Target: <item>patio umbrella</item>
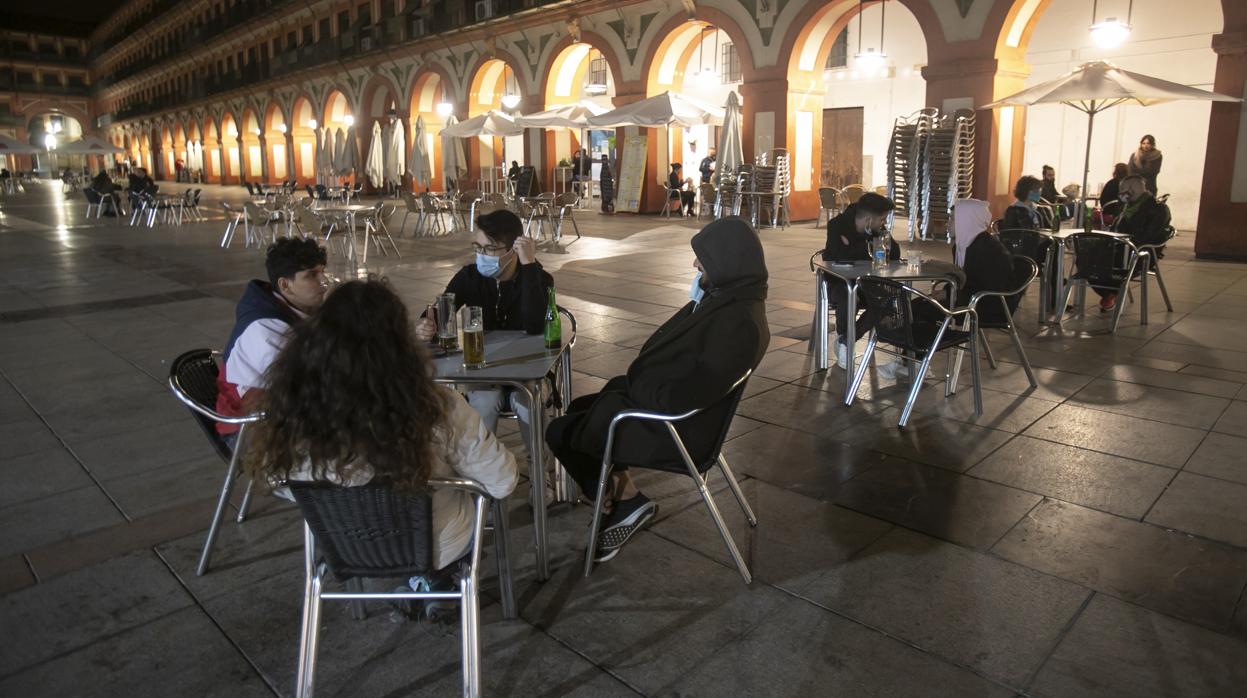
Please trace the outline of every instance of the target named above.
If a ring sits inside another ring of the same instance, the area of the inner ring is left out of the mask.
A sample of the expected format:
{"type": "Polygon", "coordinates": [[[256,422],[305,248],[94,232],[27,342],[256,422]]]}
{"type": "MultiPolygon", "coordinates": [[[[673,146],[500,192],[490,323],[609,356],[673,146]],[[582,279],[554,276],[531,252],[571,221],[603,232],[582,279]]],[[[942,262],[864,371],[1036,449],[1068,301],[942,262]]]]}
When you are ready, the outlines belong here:
{"type": "Polygon", "coordinates": [[[336,175],[344,175],[345,163],[347,148],[347,140],[345,132],[339,126],[337,133],[333,157],[333,170],[336,175]]]}
{"type": "Polygon", "coordinates": [[[319,170],[323,159],[323,128],[321,129],[313,129],[315,137],[315,148],[313,154],[313,169],[316,175],[316,179],[318,183],[322,183],[319,170]]]}
{"type": "Polygon", "coordinates": [[[323,158],[320,164],[322,175],[326,180],[326,184],[331,184],[333,175],[334,165],[334,161],[336,150],[333,130],[326,127],[324,138],[324,149],[323,158]]]}
{"type": "Polygon", "coordinates": [[[701,125],[723,125],[724,113],[723,109],[677,93],[665,92],[650,98],[629,104],[606,113],[588,118],[589,126],[593,128],[614,128],[628,126],[635,126],[651,128],[670,126],[690,127],[701,125]]]}
{"type": "Polygon", "coordinates": [[[335,166],[340,175],[345,176],[349,176],[358,166],[358,142],[355,127],[350,125],[347,130],[344,139],[340,134],[338,145],[341,156],[340,161],[335,162],[335,166]]]}
{"type": "Polygon", "coordinates": [[[386,142],[385,163],[385,180],[387,184],[399,185],[406,170],[405,164],[405,131],[401,120],[394,119],[390,127],[386,142]]]}
{"type": "Polygon", "coordinates": [[[411,156],[410,172],[414,183],[428,188],[430,186],[431,174],[430,156],[427,145],[426,127],[422,116],[418,116],[415,126],[411,156]]]}
{"type": "Polygon", "coordinates": [[[373,123],[372,135],[365,164],[365,173],[374,188],[381,186],[384,178],[384,144],[381,123],[378,121],[373,123]]]}
{"type": "Polygon", "coordinates": [[[479,136],[491,136],[506,137],[522,135],[524,128],[518,125],[513,117],[497,110],[491,110],[485,113],[464,121],[451,125],[449,119],[447,127],[443,130],[442,135],[463,138],[479,136]]]}
{"type": "Polygon", "coordinates": [[[527,128],[553,128],[584,129],[589,127],[589,121],[590,117],[598,116],[610,110],[591,102],[583,101],[578,103],[562,105],[544,111],[517,117],[514,120],[517,125],[527,128]]]}
{"type": "Polygon", "coordinates": [[[448,135],[446,131],[454,127],[458,123],[453,114],[447,117],[446,125],[442,132],[443,172],[443,180],[448,189],[450,181],[457,182],[466,169],[466,159],[460,138],[448,135]]]}
{"type": "Polygon", "coordinates": [[[22,142],[8,136],[0,135],[0,155],[38,154],[43,153],[43,149],[22,142]]]}
{"type": "Polygon", "coordinates": [[[57,152],[63,154],[91,154],[100,155],[110,153],[123,153],[124,149],[107,142],[97,137],[84,137],[84,138],[63,144],[57,147],[57,152]]]}
{"type": "Polygon", "coordinates": [[[1242,99],[1203,90],[1145,75],[1122,70],[1105,61],[1092,61],[1079,66],[1069,73],[1054,80],[1045,82],[984,106],[984,110],[1010,106],[1028,106],[1047,103],[1061,103],[1088,114],[1087,141],[1081,197],[1086,201],[1090,162],[1091,139],[1096,114],[1120,104],[1132,102],[1144,106],[1179,100],[1199,100],[1241,103],[1242,99]]]}
{"type": "Polygon", "coordinates": [[[733,90],[728,95],[720,138],[716,154],[716,161],[715,166],[716,172],[732,172],[739,168],[743,161],[742,136],[740,122],[741,118],[739,98],[733,90]]]}

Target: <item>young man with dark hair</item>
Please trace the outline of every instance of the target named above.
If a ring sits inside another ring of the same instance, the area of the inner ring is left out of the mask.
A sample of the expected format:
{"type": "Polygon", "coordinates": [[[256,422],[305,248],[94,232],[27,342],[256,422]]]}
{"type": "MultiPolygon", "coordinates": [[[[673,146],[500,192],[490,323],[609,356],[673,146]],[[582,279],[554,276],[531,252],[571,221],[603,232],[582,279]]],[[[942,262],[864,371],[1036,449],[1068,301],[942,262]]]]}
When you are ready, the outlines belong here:
{"type": "MultiPolygon", "coordinates": [[[[523,236],[523,223],[515,213],[504,209],[480,216],[475,220],[477,228],[472,246],[476,261],[461,268],[449,282],[444,292],[454,294],[456,310],[464,305],[479,306],[484,310],[484,330],[522,330],[531,335],[543,332],[549,288],[554,286],[553,279],[536,259],[536,245],[534,239],[523,236]]],[[[521,420],[521,434],[528,443],[528,407],[514,390],[501,388],[468,391],[468,399],[490,431],[495,432],[500,412],[508,405],[521,420]]],[[[416,336],[423,341],[430,341],[436,336],[437,326],[431,318],[424,317],[416,325],[416,336]]]]}
{"type": "MultiPolygon", "coordinates": [[[[236,308],[236,322],[225,348],[222,368],[218,377],[217,412],[227,416],[239,416],[251,413],[263,393],[267,369],[287,342],[289,328],[316,310],[324,300],[328,287],[325,269],[327,258],[325,249],[311,239],[284,238],[268,246],[265,262],[268,281],[251,280],[236,308]]],[[[232,439],[238,426],[218,424],[218,432],[232,439]]]]}
{"type": "MultiPolygon", "coordinates": [[[[846,262],[870,260],[869,240],[885,228],[889,214],[894,208],[893,202],[885,197],[873,192],[867,192],[855,203],[850,205],[840,214],[828,222],[826,244],[821,254],[825,261],[846,262]]],[[[827,282],[830,300],[835,309],[838,338],[836,345],[837,364],[842,368],[847,367],[847,350],[844,329],[849,321],[847,314],[847,286],[841,281],[829,278],[827,282]]],[[[875,324],[875,317],[868,308],[856,322],[855,336],[861,338],[875,324]]],[[[899,246],[894,240],[889,255],[889,259],[899,259],[900,252],[899,246]]]]}

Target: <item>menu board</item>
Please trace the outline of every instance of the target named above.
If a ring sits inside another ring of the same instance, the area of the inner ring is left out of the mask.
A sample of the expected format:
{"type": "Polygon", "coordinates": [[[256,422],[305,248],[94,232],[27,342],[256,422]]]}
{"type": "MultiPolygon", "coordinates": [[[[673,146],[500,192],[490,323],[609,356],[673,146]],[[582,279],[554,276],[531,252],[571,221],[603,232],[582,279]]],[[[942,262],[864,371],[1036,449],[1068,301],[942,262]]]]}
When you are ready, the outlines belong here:
{"type": "Polygon", "coordinates": [[[535,167],[529,165],[525,165],[520,168],[516,183],[516,196],[531,196],[535,186],[535,167]]]}
{"type": "Polygon", "coordinates": [[[641,197],[645,174],[648,142],[648,134],[639,132],[635,135],[628,133],[622,151],[616,209],[618,211],[638,213],[640,211],[641,197]]]}

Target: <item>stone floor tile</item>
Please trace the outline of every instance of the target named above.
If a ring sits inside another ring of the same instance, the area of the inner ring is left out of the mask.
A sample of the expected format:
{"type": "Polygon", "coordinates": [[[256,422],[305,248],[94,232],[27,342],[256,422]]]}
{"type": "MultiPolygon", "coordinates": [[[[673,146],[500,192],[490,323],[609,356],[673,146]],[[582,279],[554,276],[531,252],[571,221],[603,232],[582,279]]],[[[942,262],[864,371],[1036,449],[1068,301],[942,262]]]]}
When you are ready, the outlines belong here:
{"type": "Polygon", "coordinates": [[[1119,365],[1111,368],[1104,374],[1103,378],[1114,381],[1125,382],[1231,399],[1243,386],[1243,382],[1233,382],[1211,377],[1202,377],[1198,374],[1183,370],[1177,373],[1130,365],[1119,365]]]}
{"type": "Polygon", "coordinates": [[[621,349],[603,353],[588,359],[575,361],[574,366],[576,371],[599,377],[604,379],[608,379],[625,374],[638,352],[632,349],[621,349]]]}
{"type": "MultiPolygon", "coordinates": [[[[749,526],[739,505],[730,491],[722,490],[715,496],[715,502],[746,564],[756,580],[774,585],[799,595],[809,583],[871,543],[892,528],[890,524],[829,503],[816,500],[749,478],[742,483],[742,490],[757,519],[757,527],[749,526]]],[[[692,506],[652,527],[653,533],[712,558],[735,572],[736,567],[706,507],[692,506]]]]}
{"type": "Polygon", "coordinates": [[[782,381],[791,381],[815,372],[817,369],[814,363],[812,355],[800,354],[784,351],[774,351],[766,354],[755,371],[756,376],[782,381]]]}
{"type": "Polygon", "coordinates": [[[730,466],[739,478],[747,476],[759,479],[772,485],[815,498],[829,500],[833,499],[844,481],[871,467],[883,462],[889,456],[834,439],[773,425],[764,425],[758,429],[726,444],[723,453],[730,466]]]}
{"type": "Polygon", "coordinates": [[[1231,402],[1212,428],[1215,431],[1242,437],[1247,437],[1247,401],[1238,399],[1231,402]]]}
{"type": "Polygon", "coordinates": [[[1208,430],[1216,422],[1229,402],[1226,398],[1210,396],[1152,386],[1101,379],[1096,379],[1068,400],[1068,404],[1178,425],[1208,430]]]}
{"type": "Polygon", "coordinates": [[[1090,593],[1086,589],[983,553],[975,552],[903,529],[894,529],[842,566],[827,573],[807,589],[806,598],[848,617],[877,628],[914,646],[1012,686],[1020,686],[1039,665],[1090,593]]]}
{"type": "Polygon", "coordinates": [[[1247,326],[1240,323],[1227,323],[1221,318],[1206,317],[1193,315],[1179,320],[1157,337],[1160,341],[1189,344],[1201,347],[1236,350],[1240,350],[1247,345],[1247,326]]]}
{"type": "Polygon", "coordinates": [[[1247,352],[1218,349],[1155,340],[1150,342],[1136,353],[1141,356],[1162,359],[1212,368],[1235,370],[1241,370],[1247,363],[1247,352]]]}
{"type": "Polygon", "coordinates": [[[111,560],[35,586],[0,597],[0,626],[11,629],[21,628],[21,641],[0,643],[0,676],[6,676],[77,649],[91,645],[101,639],[149,622],[191,605],[193,601],[156,557],[149,552],[139,552],[111,560]]]}
{"type": "Polygon", "coordinates": [[[1191,473],[1183,472],[1176,477],[1145,519],[1152,523],[1247,548],[1247,484],[1232,483],[1191,473]]]}
{"type": "Polygon", "coordinates": [[[175,463],[212,458],[218,458],[199,425],[190,418],[188,412],[177,402],[166,406],[173,415],[183,417],[163,424],[150,425],[134,430],[85,439],[74,439],[70,441],[71,448],[93,474],[102,479],[113,479],[163,468],[175,463]]]}
{"type": "Polygon", "coordinates": [[[67,538],[123,521],[123,516],[101,490],[93,485],[11,505],[0,509],[0,556],[30,550],[51,542],[67,538]]]}
{"type": "Polygon", "coordinates": [[[1236,482],[1247,485],[1247,439],[1211,431],[1185,465],[1185,471],[1236,482]]]}
{"type": "Polygon", "coordinates": [[[1049,500],[1044,502],[992,549],[1005,559],[1165,613],[1218,629],[1226,628],[1240,593],[1247,581],[1247,551],[1165,530],[1156,526],[1132,521],[1066,503],[1049,500]]]}
{"type": "Polygon", "coordinates": [[[0,443],[4,443],[4,452],[7,457],[14,457],[61,448],[62,444],[53,433],[38,416],[32,413],[29,415],[10,422],[0,423],[0,443]]]}
{"type": "Polygon", "coordinates": [[[152,695],[217,696],[226,697],[271,696],[271,690],[214,624],[199,609],[185,608],[146,624],[128,629],[0,680],[0,693],[7,695],[71,695],[83,697],[98,697],[152,695]]]}
{"type": "Polygon", "coordinates": [[[896,427],[901,412],[900,408],[890,408],[868,422],[862,422],[835,433],[836,438],[860,447],[872,449],[911,460],[952,470],[964,471],[978,462],[1013,437],[1011,433],[961,422],[947,420],[931,415],[914,413],[905,428],[896,427]]]}
{"type": "Polygon", "coordinates": [[[719,649],[714,656],[660,692],[664,695],[762,695],[785,696],[818,695],[889,696],[1012,696],[1012,691],[876,631],[794,599],[749,634],[719,649]]]}
{"type": "MultiPolygon", "coordinates": [[[[980,372],[984,388],[988,390],[1042,399],[1059,403],[1075,393],[1092,380],[1092,376],[1038,367],[1032,367],[1036,377],[1037,386],[1032,388],[1020,363],[1010,363],[1017,358],[1011,354],[997,351],[998,367],[993,370],[985,361],[980,372]]],[[[966,365],[960,373],[958,386],[959,394],[968,394],[972,386],[972,379],[966,365]]]]}
{"type": "Polygon", "coordinates": [[[832,434],[861,423],[870,416],[862,410],[847,408],[839,396],[818,390],[814,390],[793,385],[785,385],[741,401],[737,414],[768,423],[818,434],[832,434]]]}
{"type": "Polygon", "coordinates": [[[1237,695],[1247,683],[1247,665],[1242,660],[1247,654],[1247,642],[1222,635],[1098,593],[1087,607],[1036,677],[1032,687],[1032,695],[1047,696],[1094,695],[1139,698],[1149,696],[1200,695],[1237,695]]]}
{"type": "Polygon", "coordinates": [[[216,455],[172,464],[149,471],[101,481],[102,487],[130,518],[137,518],[192,502],[208,499],[216,501],[225,476],[226,466],[216,455]]]}
{"type": "Polygon", "coordinates": [[[973,548],[988,549],[1041,500],[1040,496],[929,466],[900,460],[893,460],[869,469],[843,484],[835,500],[839,505],[940,538],[973,548]]]}
{"type": "Polygon", "coordinates": [[[84,487],[93,486],[94,482],[80,464],[62,446],[14,457],[6,456],[0,460],[0,482],[6,483],[0,490],[0,508],[30,500],[84,487]]]}
{"type": "Polygon", "coordinates": [[[0,596],[35,584],[37,581],[23,555],[10,555],[0,559],[0,596]]]}
{"type": "Polygon", "coordinates": [[[914,412],[1014,433],[1022,431],[1056,406],[1057,402],[983,389],[981,393],[983,407],[982,414],[974,415],[973,388],[962,389],[949,397],[944,397],[943,390],[926,389],[920,392],[914,407],[914,412]]]}
{"type": "Polygon", "coordinates": [[[1027,429],[1024,435],[1180,469],[1198,447],[1206,432],[1195,429],[1066,404],[1061,404],[1027,429]]]}
{"type": "Polygon", "coordinates": [[[1174,471],[1164,467],[1042,440],[1019,436],[989,456],[985,460],[968,471],[971,475],[1031,492],[1131,518],[1142,518],[1174,477],[1174,471]]]}

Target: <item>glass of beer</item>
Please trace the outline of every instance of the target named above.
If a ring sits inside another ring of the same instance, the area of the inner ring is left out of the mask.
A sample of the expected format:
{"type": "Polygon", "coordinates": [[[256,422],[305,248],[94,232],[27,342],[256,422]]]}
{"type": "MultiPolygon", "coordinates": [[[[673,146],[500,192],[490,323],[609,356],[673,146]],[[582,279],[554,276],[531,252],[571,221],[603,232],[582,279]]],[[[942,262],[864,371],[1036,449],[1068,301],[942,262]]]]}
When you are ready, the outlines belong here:
{"type": "Polygon", "coordinates": [[[458,319],[455,306],[455,297],[453,293],[445,293],[438,296],[436,300],[436,307],[438,331],[437,336],[438,346],[448,352],[456,351],[459,347],[457,323],[458,319]]]}
{"type": "Polygon", "coordinates": [[[486,367],[483,313],[483,309],[478,306],[466,306],[463,327],[463,364],[466,369],[482,369],[486,367]]]}

